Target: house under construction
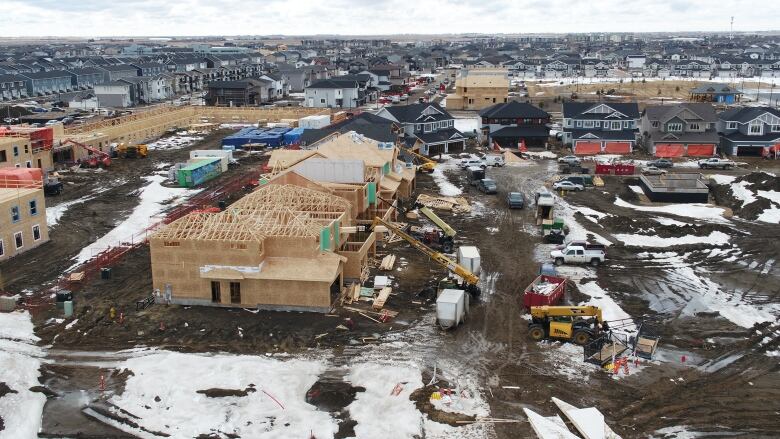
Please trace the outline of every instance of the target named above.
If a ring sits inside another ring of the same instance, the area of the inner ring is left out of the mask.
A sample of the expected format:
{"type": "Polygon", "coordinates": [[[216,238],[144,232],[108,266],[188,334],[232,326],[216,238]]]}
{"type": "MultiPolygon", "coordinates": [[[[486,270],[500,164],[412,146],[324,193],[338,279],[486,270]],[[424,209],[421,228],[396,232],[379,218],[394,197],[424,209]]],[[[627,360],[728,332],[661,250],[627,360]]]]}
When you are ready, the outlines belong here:
{"type": "Polygon", "coordinates": [[[375,235],[361,226],[368,225],[375,216],[391,220],[395,214],[393,203],[401,189],[408,192],[414,185],[414,171],[398,162],[396,148],[348,133],[330,139],[314,151],[285,151],[285,164],[289,159],[292,166],[278,164],[266,177],[262,186],[219,213],[194,213],[177,220],[154,234],[150,240],[154,287],[178,304],[246,307],[282,310],[329,311],[347,282],[362,282],[367,275],[369,254],[375,251],[375,235]]]}

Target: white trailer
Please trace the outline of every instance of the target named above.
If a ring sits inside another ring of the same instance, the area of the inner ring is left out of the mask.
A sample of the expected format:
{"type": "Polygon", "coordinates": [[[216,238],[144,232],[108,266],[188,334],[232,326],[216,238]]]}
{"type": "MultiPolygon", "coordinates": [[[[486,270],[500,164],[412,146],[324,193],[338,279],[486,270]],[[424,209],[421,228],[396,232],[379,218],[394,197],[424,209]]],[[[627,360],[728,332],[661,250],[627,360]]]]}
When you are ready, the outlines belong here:
{"type": "Polygon", "coordinates": [[[456,327],[465,320],[465,317],[469,310],[469,296],[464,290],[448,289],[444,289],[436,300],[436,318],[437,322],[442,329],[450,329],[456,327]]]}
{"type": "Polygon", "coordinates": [[[217,157],[221,158],[221,166],[222,172],[227,172],[229,163],[234,162],[233,156],[231,150],[194,150],[190,152],[190,159],[217,157]]]}
{"type": "Polygon", "coordinates": [[[481,259],[479,251],[476,246],[462,246],[458,248],[457,259],[458,264],[470,271],[475,275],[479,275],[481,266],[481,259]]]}

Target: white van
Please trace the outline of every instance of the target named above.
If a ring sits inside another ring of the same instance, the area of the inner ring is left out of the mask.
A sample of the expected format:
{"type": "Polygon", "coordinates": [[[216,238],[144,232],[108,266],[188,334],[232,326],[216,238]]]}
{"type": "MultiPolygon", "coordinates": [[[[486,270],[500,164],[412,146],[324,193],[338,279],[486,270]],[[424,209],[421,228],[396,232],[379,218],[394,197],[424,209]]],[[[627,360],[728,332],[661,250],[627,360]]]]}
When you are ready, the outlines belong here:
{"type": "Polygon", "coordinates": [[[486,155],[483,160],[486,165],[486,166],[490,166],[499,167],[504,166],[505,163],[503,155],[486,155]]]}

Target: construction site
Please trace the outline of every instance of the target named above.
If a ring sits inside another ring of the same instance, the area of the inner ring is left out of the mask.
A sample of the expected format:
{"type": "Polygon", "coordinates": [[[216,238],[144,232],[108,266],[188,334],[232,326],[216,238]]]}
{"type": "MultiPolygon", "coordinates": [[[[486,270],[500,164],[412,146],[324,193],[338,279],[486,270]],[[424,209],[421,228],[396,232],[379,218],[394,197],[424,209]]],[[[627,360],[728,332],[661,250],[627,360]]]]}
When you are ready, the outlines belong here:
{"type": "Polygon", "coordinates": [[[353,116],[315,108],[162,107],[67,129],[55,125],[45,136],[17,130],[0,137],[0,144],[26,152],[42,171],[0,172],[0,202],[12,221],[0,220],[0,337],[5,347],[0,360],[14,372],[0,375],[0,404],[8,404],[0,428],[9,437],[104,438],[606,438],[777,437],[780,431],[780,393],[777,360],[780,355],[780,248],[774,239],[780,231],[778,161],[755,161],[734,169],[699,171],[692,159],[676,162],[679,177],[596,174],[597,161],[583,159],[588,190],[555,190],[563,171],[558,162],[559,144],[540,154],[492,150],[470,138],[464,154],[426,157],[400,143],[380,142],[353,132],[335,133],[307,145],[299,143],[296,130],[302,117],[327,115],[330,121],[353,116]],[[681,180],[698,191],[696,200],[654,200],[654,192],[681,180]],[[226,141],[258,127],[279,131],[280,145],[226,141]],[[502,166],[460,166],[500,154],[502,166]],[[14,228],[24,231],[22,247],[15,242],[14,228]],[[33,413],[43,413],[38,423],[27,422],[33,413]],[[498,188],[491,193],[484,185],[487,178],[498,188]]]}

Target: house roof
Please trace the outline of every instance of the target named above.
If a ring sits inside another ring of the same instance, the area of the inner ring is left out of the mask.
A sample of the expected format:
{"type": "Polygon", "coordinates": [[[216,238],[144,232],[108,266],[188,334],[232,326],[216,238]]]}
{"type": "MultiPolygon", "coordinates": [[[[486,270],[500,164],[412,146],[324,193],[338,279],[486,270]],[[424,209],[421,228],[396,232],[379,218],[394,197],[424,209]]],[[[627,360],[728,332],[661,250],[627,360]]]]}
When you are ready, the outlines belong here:
{"type": "Polygon", "coordinates": [[[308,129],[304,131],[301,137],[302,142],[309,144],[321,139],[334,132],[339,132],[344,133],[352,131],[365,136],[370,139],[382,142],[394,142],[398,135],[392,131],[393,122],[389,120],[370,113],[362,113],[352,118],[329,127],[321,129],[308,129]]]}
{"type": "Polygon", "coordinates": [[[780,117],[780,110],[768,107],[734,107],[719,114],[719,119],[726,121],[734,121],[742,123],[746,123],[751,121],[765,113],[769,113],[777,117],[780,117]]]}
{"type": "Polygon", "coordinates": [[[724,136],[725,138],[732,141],[741,141],[764,142],[780,142],[780,133],[766,133],[762,135],[758,136],[754,135],[747,135],[737,131],[735,132],[724,136]]]}
{"type": "Polygon", "coordinates": [[[550,117],[550,114],[543,110],[535,106],[528,103],[523,103],[515,101],[513,101],[506,103],[499,103],[484,109],[478,113],[481,117],[494,118],[546,118],[550,117]]]}
{"type": "Polygon", "coordinates": [[[704,122],[714,122],[718,120],[713,106],[708,103],[682,103],[673,105],[655,105],[646,107],[643,114],[650,120],[666,121],[674,117],[687,110],[699,116],[704,122]]]}
{"type": "Polygon", "coordinates": [[[743,94],[743,93],[733,88],[727,84],[707,83],[708,84],[703,84],[691,90],[691,93],[698,94],[732,94],[739,95],[743,94]]]}
{"type": "Polygon", "coordinates": [[[50,71],[46,72],[22,73],[18,75],[24,77],[31,79],[41,79],[60,78],[65,77],[70,78],[71,74],[65,71],[50,71]]]}
{"type": "Polygon", "coordinates": [[[571,102],[564,102],[562,108],[563,118],[590,119],[607,119],[618,120],[637,119],[639,116],[638,104],[634,103],[593,103],[571,102]],[[588,112],[594,110],[601,110],[605,111],[604,113],[588,112]],[[615,116],[607,117],[613,114],[615,116]]]}
{"type": "Polygon", "coordinates": [[[426,144],[430,144],[443,142],[451,140],[456,140],[464,138],[461,132],[453,128],[447,129],[441,129],[435,132],[425,133],[416,133],[415,136],[426,144]]]}
{"type": "Polygon", "coordinates": [[[587,140],[591,139],[596,140],[635,140],[637,131],[638,130],[630,129],[615,131],[583,130],[581,129],[564,129],[565,132],[571,133],[574,140],[587,140]]]}
{"type": "Polygon", "coordinates": [[[436,103],[418,103],[416,104],[391,106],[383,108],[389,113],[400,123],[423,123],[427,121],[449,120],[454,118],[448,112],[436,103]],[[430,115],[430,120],[428,117],[422,118],[423,112],[430,107],[437,111],[430,115]]]}
{"type": "Polygon", "coordinates": [[[346,80],[326,79],[316,81],[308,86],[307,88],[332,89],[357,88],[359,87],[358,82],[354,80],[346,80]]]}
{"type": "Polygon", "coordinates": [[[135,71],[138,69],[137,68],[131,65],[127,64],[122,64],[124,65],[105,65],[98,67],[101,69],[108,71],[135,71]]]}

